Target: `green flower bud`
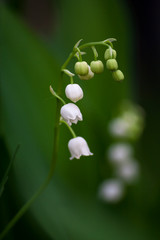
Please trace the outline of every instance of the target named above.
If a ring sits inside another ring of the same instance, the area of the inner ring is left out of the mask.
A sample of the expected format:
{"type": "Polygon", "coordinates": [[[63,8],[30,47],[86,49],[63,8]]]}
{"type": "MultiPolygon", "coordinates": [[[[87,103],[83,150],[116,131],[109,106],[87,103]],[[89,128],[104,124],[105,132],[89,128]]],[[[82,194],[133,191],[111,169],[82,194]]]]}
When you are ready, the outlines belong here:
{"type": "Polygon", "coordinates": [[[114,71],[118,69],[118,64],[116,60],[114,59],[109,59],[108,61],[107,59],[106,65],[107,69],[112,70],[110,71],[114,71]]]}
{"type": "Polygon", "coordinates": [[[91,71],[94,73],[98,73],[96,74],[102,73],[104,69],[104,65],[103,65],[102,61],[98,60],[97,61],[93,61],[90,63],[91,71]]]}
{"type": "Polygon", "coordinates": [[[81,75],[83,76],[88,74],[89,71],[87,62],[83,61],[81,62],[76,62],[75,67],[74,65],[75,72],[76,74],[81,75]]]}
{"type": "Polygon", "coordinates": [[[112,73],[113,79],[117,81],[121,81],[124,80],[124,74],[121,72],[123,71],[117,70],[112,73]]]}
{"type": "Polygon", "coordinates": [[[87,75],[81,76],[83,75],[78,75],[81,80],[89,80],[94,77],[94,74],[91,70],[90,66],[88,64],[89,71],[87,75]]]}
{"type": "Polygon", "coordinates": [[[112,50],[112,54],[111,56],[111,52],[109,48],[107,49],[106,50],[104,54],[104,59],[106,60],[111,59],[115,59],[117,55],[116,51],[113,49],[112,50]]]}

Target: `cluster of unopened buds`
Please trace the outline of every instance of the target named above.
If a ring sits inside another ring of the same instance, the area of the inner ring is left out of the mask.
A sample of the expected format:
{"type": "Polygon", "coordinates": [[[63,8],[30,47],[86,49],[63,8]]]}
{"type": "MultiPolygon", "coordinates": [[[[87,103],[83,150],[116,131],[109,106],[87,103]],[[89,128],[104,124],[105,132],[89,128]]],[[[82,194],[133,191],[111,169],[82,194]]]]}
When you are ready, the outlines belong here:
{"type": "Polygon", "coordinates": [[[112,167],[113,171],[113,175],[111,179],[104,180],[101,184],[99,188],[99,195],[103,200],[108,202],[115,203],[119,201],[123,198],[125,191],[125,186],[133,184],[138,179],[140,172],[140,167],[138,162],[134,156],[134,143],[138,141],[138,140],[141,135],[144,128],[144,112],[142,108],[128,101],[126,101],[121,103],[120,108],[120,112],[117,117],[114,118],[110,121],[108,129],[111,136],[114,141],[107,149],[106,153],[106,157],[112,167]]]}
{"type": "Polygon", "coordinates": [[[71,126],[73,124],[77,124],[78,122],[83,120],[82,114],[79,108],[75,103],[83,98],[83,90],[78,84],[74,83],[74,76],[77,75],[80,80],[89,80],[93,78],[95,74],[101,74],[104,70],[104,65],[102,61],[98,59],[98,55],[97,51],[95,47],[97,45],[102,45],[107,47],[104,54],[104,58],[107,62],[106,63],[106,68],[112,71],[113,77],[116,81],[123,81],[124,77],[123,73],[118,69],[118,65],[116,59],[116,52],[113,48],[112,42],[116,39],[109,39],[99,42],[92,42],[79,46],[81,40],[77,42],[68,58],[61,68],[61,75],[66,74],[70,79],[70,84],[67,85],[65,89],[65,95],[72,103],[66,103],[59,94],[55,92],[50,85],[50,92],[61,101],[63,105],[60,110],[60,123],[65,123],[71,132],[74,137],[69,141],[68,146],[71,155],[70,159],[76,158],[79,159],[82,155],[85,156],[94,155],[91,153],[87,143],[85,139],[79,136],[77,137],[71,126]],[[91,47],[93,51],[94,61],[91,61],[90,65],[85,61],[82,60],[82,57],[85,53],[80,50],[88,47],[91,47]],[[73,73],[66,68],[70,60],[75,56],[78,60],[74,66],[75,73],[73,73]]]}

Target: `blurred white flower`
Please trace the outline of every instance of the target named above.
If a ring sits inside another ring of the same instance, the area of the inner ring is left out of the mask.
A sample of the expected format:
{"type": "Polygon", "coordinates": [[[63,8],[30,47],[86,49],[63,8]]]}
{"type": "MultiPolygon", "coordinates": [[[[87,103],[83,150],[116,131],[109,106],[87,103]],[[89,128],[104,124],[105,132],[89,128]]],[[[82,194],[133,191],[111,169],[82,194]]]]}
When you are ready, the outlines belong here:
{"type": "Polygon", "coordinates": [[[82,115],[79,108],[75,104],[71,103],[67,103],[69,104],[65,104],[64,107],[63,105],[60,111],[62,118],[67,122],[69,126],[71,126],[73,122],[74,123],[77,124],[78,121],[82,121],[82,115]]]}
{"type": "Polygon", "coordinates": [[[116,175],[126,182],[126,183],[130,183],[134,182],[138,179],[139,173],[140,171],[138,162],[134,160],[130,160],[126,162],[117,167],[116,171],[116,175]]]}
{"type": "Polygon", "coordinates": [[[111,121],[109,125],[109,131],[112,136],[119,137],[127,137],[128,135],[128,131],[130,127],[130,125],[128,121],[124,120],[125,119],[118,117],[120,118],[116,118],[111,121]]]}
{"type": "Polygon", "coordinates": [[[99,187],[99,196],[103,201],[116,203],[117,202],[122,199],[122,198],[124,194],[124,186],[122,182],[120,180],[116,179],[112,179],[108,180],[103,181],[99,187]]]}
{"type": "Polygon", "coordinates": [[[140,117],[141,116],[137,115],[139,114],[133,111],[129,110],[128,111],[124,111],[122,116],[124,120],[128,122],[132,125],[138,122],[140,117]]]}
{"type": "Polygon", "coordinates": [[[144,113],[140,107],[136,105],[130,104],[126,106],[118,117],[112,120],[109,124],[108,130],[109,132],[113,137],[126,138],[134,140],[138,139],[142,133],[142,132],[144,128],[144,113]]]}
{"type": "Polygon", "coordinates": [[[132,157],[133,151],[133,149],[131,145],[126,143],[117,143],[112,145],[111,145],[107,151],[107,156],[109,160],[113,163],[118,164],[125,162],[132,157]]]}
{"type": "Polygon", "coordinates": [[[71,84],[67,85],[65,89],[65,93],[67,98],[74,102],[76,102],[81,99],[83,98],[83,91],[81,87],[77,84],[71,84]]]}
{"type": "Polygon", "coordinates": [[[84,138],[80,137],[78,137],[71,139],[68,143],[68,147],[71,154],[70,160],[72,160],[74,158],[79,159],[82,155],[85,156],[93,155],[93,153],[91,153],[87,143],[84,138]]]}

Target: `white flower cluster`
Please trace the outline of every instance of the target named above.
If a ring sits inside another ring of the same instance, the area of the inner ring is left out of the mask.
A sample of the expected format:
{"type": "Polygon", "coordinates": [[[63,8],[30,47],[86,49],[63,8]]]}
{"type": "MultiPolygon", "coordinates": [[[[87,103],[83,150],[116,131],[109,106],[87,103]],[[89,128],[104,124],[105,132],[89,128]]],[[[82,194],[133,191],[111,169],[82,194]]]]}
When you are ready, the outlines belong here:
{"type": "MultiPolygon", "coordinates": [[[[63,105],[60,111],[61,117],[70,127],[72,123],[77,124],[78,122],[83,120],[82,114],[79,108],[75,103],[83,98],[83,91],[81,87],[77,84],[71,83],[73,84],[68,84],[65,89],[65,93],[66,97],[74,103],[70,103],[63,105]]],[[[71,154],[70,161],[74,158],[79,159],[82,155],[85,156],[93,155],[93,153],[91,153],[87,143],[84,138],[83,138],[79,136],[71,139],[68,144],[68,147],[71,154]]],[[[86,74],[80,75],[78,75],[80,79],[88,80],[92,78],[94,74],[91,70],[89,65],[84,62],[77,62],[78,64],[78,68],[81,72],[85,73],[86,70],[86,74]]],[[[69,72],[68,69],[67,72],[69,72]]]]}
{"type": "Polygon", "coordinates": [[[105,180],[101,184],[99,188],[99,195],[102,200],[109,202],[115,203],[119,201],[123,198],[125,191],[125,186],[134,183],[138,179],[140,171],[140,167],[138,162],[134,158],[134,149],[132,143],[137,140],[142,132],[144,125],[144,116],[143,112],[141,108],[130,103],[125,104],[125,108],[123,103],[121,109],[124,109],[119,116],[111,121],[109,125],[109,131],[113,139],[115,138],[116,142],[112,144],[109,148],[106,153],[106,157],[109,161],[114,171],[114,178],[109,180],[105,180]]]}
{"type": "MultiPolygon", "coordinates": [[[[77,84],[73,84],[73,76],[76,74],[82,80],[89,80],[93,78],[95,74],[101,74],[104,70],[104,65],[102,61],[98,59],[98,53],[95,46],[100,45],[106,46],[106,50],[104,54],[104,58],[107,62],[106,66],[113,74],[113,78],[118,81],[125,79],[123,73],[118,69],[118,65],[116,59],[115,61],[116,56],[116,52],[113,48],[112,42],[117,40],[113,38],[109,38],[105,40],[98,42],[92,42],[79,46],[82,39],[79,40],[74,46],[72,51],[67,59],[63,65],[62,64],[61,70],[62,76],[65,72],[66,75],[70,77],[71,83],[66,86],[65,90],[65,94],[68,99],[74,103],[68,103],[66,104],[64,100],[53,90],[50,85],[50,92],[64,104],[60,110],[60,116],[61,114],[60,122],[66,124],[73,135],[73,139],[69,140],[68,147],[71,154],[71,159],[75,158],[79,159],[81,155],[87,156],[92,154],[90,151],[86,141],[81,137],[76,137],[75,133],[71,127],[72,123],[77,124],[78,122],[83,120],[82,114],[79,108],[75,103],[83,98],[83,91],[81,87],[77,84]],[[93,52],[94,56],[94,61],[90,61],[90,66],[86,61],[82,61],[82,55],[87,54],[80,50],[87,47],[91,48],[93,52]],[[75,63],[74,68],[75,74],[74,74],[67,69],[66,68],[70,61],[74,56],[79,60],[75,63]]],[[[61,89],[61,85],[59,85],[59,93],[61,89]]]]}

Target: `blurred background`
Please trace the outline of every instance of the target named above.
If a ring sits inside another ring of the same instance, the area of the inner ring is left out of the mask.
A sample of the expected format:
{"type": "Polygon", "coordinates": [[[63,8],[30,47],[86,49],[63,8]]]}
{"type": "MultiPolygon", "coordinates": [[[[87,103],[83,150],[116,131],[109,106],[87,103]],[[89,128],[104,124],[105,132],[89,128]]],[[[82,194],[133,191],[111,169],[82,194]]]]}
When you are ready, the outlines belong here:
{"type": "MultiPolygon", "coordinates": [[[[70,156],[67,145],[71,136],[65,126],[61,126],[58,161],[53,179],[47,189],[33,204],[28,211],[4,239],[22,239],[89,240],[133,240],[160,239],[159,226],[160,205],[159,156],[159,149],[160,115],[158,107],[160,102],[159,93],[159,74],[158,63],[160,51],[159,44],[160,35],[159,22],[159,0],[154,0],[150,2],[133,0],[84,0],[79,1],[29,0],[3,0],[0,4],[0,64],[1,68],[0,83],[0,179],[1,182],[18,144],[20,144],[20,148],[16,156],[3,192],[0,198],[0,231],[4,227],[43,182],[48,172],[52,154],[54,119],[56,102],[48,90],[51,83],[56,91],[61,66],[77,41],[82,38],[84,43],[92,41],[99,41],[112,37],[118,40],[113,43],[117,53],[117,58],[119,65],[125,76],[125,80],[121,83],[113,81],[110,71],[105,70],[101,75],[97,75],[89,81],[81,81],[75,77],[75,82],[80,84],[84,92],[84,99],[77,103],[83,114],[84,121],[73,127],[77,135],[83,136],[88,142],[90,149],[94,153],[93,157],[83,157],[79,160],[69,161],[70,156]],[[125,182],[126,176],[121,179],[122,175],[118,178],[124,187],[109,191],[111,198],[107,198],[109,192],[103,191],[103,183],[116,177],[115,165],[110,162],[116,158],[110,149],[117,144],[126,144],[125,149],[120,148],[122,160],[128,145],[127,151],[132,152],[133,157],[136,161],[136,180],[125,182]],[[113,134],[115,120],[123,118],[126,112],[139,119],[134,122],[134,138],[123,136],[124,131],[120,132],[121,136],[113,134]]],[[[88,49],[84,58],[89,64],[93,59],[93,53],[88,49]]],[[[105,48],[97,47],[100,59],[105,63],[103,59],[105,48]]],[[[68,67],[73,72],[74,59],[68,67]]],[[[66,76],[64,82],[64,88],[69,83],[66,76]]]]}

